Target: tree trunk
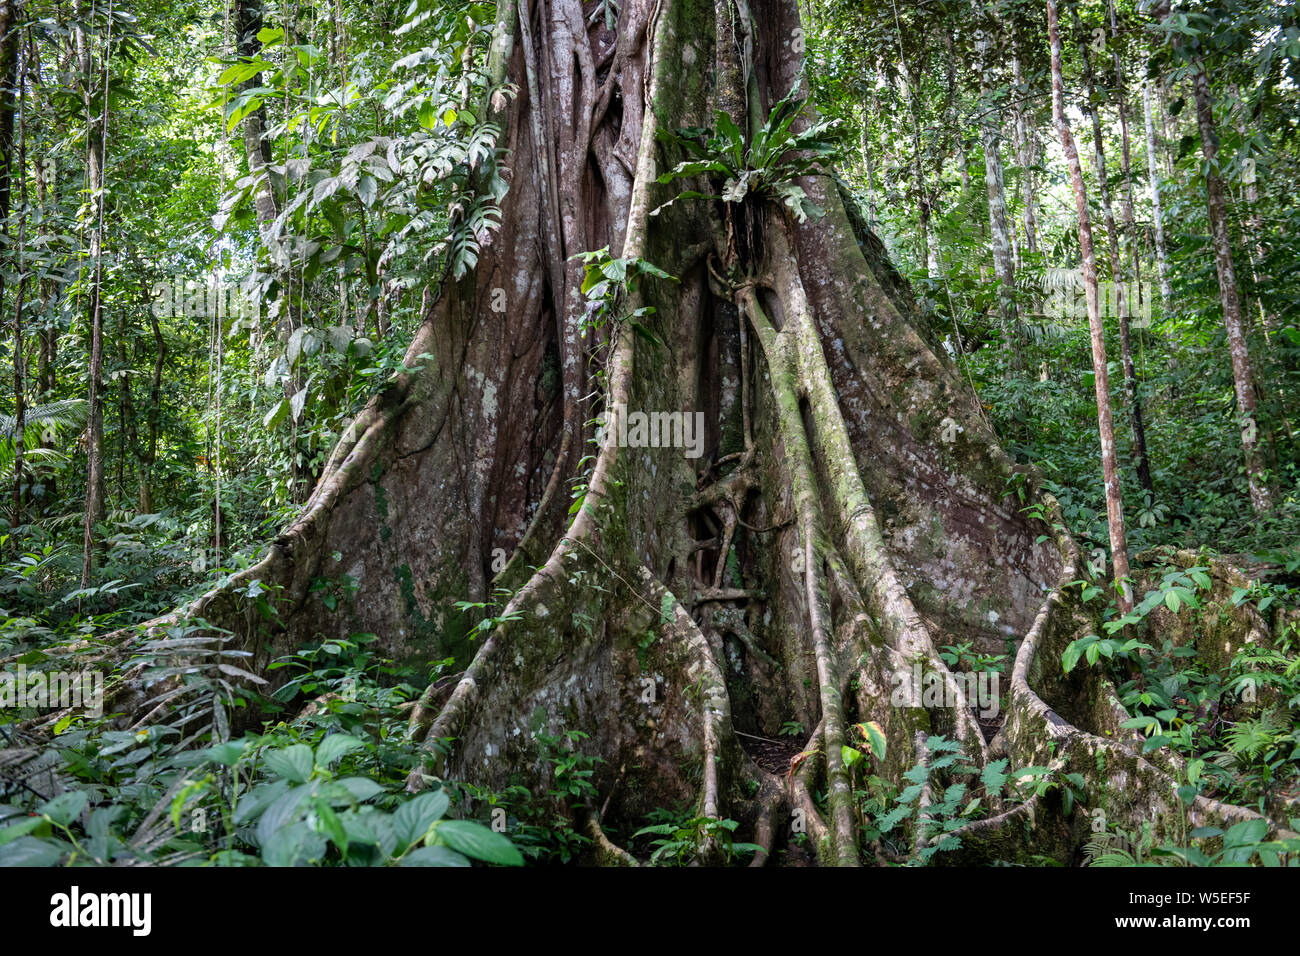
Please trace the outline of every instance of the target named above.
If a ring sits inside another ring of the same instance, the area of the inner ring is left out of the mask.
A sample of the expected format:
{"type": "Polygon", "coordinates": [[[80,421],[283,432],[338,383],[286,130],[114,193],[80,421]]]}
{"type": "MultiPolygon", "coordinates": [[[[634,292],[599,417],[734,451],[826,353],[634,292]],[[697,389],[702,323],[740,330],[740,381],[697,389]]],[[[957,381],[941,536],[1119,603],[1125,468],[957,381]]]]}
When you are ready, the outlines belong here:
{"type": "Polygon", "coordinates": [[[167,352],[166,342],[162,334],[158,318],[148,306],[152,298],[150,291],[146,288],[144,304],[155,343],[155,359],[150,385],[149,406],[146,418],[146,432],[144,444],[139,454],[138,467],[138,511],[143,514],[153,513],[153,468],[156,462],[160,419],[162,408],[162,388],[167,352]]]}
{"type": "MultiPolygon", "coordinates": [[[[1251,276],[1256,290],[1263,289],[1271,280],[1269,276],[1259,274],[1260,264],[1264,262],[1266,253],[1263,244],[1263,223],[1259,213],[1259,192],[1253,158],[1249,158],[1248,167],[1243,176],[1245,208],[1244,231],[1251,239],[1246,244],[1251,270],[1251,276]]],[[[1256,293],[1256,303],[1267,344],[1281,330],[1276,317],[1265,309],[1262,295],[1256,293]]],[[[1232,95],[1237,107],[1233,110],[1236,130],[1243,140],[1248,139],[1248,130],[1243,113],[1245,109],[1239,87],[1233,83],[1232,95]]]]}
{"type": "Polygon", "coordinates": [[[1169,277],[1169,270],[1164,233],[1161,200],[1159,190],[1159,176],[1157,162],[1157,151],[1152,111],[1150,80],[1146,78],[1143,83],[1143,99],[1146,151],[1149,183],[1152,201],[1154,240],[1162,304],[1163,308],[1167,310],[1173,297],[1169,277]]]}
{"type": "Polygon", "coordinates": [[[875,177],[875,163],[870,141],[870,125],[874,120],[877,107],[874,92],[869,92],[864,104],[861,137],[861,147],[864,175],[866,182],[867,208],[869,221],[874,225],[878,220],[875,197],[877,192],[875,177]]]}
{"type": "Polygon", "coordinates": [[[1005,345],[1011,356],[1013,369],[1021,369],[1022,363],[1016,297],[1015,274],[1011,240],[1008,229],[1008,218],[1001,149],[1001,108],[992,102],[989,83],[989,64],[981,62],[980,132],[984,155],[986,189],[989,208],[990,232],[994,265],[999,284],[999,313],[1005,345]]]}
{"type": "Polygon", "coordinates": [[[924,156],[921,137],[922,127],[919,110],[919,97],[915,83],[904,67],[903,81],[912,121],[913,159],[913,188],[917,198],[917,209],[918,229],[917,233],[919,270],[923,275],[931,275],[932,254],[930,246],[929,226],[931,215],[931,194],[926,183],[924,156]]]}
{"type": "MultiPolygon", "coordinates": [[[[1132,609],[1132,597],[1128,581],[1129,569],[1120,477],[1115,450],[1107,363],[1092,232],[1085,185],[1076,146],[1064,110],[1064,87],[1057,7],[1055,0],[1048,0],[1047,5],[1051,58],[1053,111],[1058,133],[1067,162],[1075,197],[1085,296],[1090,326],[1099,433],[1114,576],[1120,610],[1125,613],[1132,609]]],[[[1105,179],[1102,165],[1101,180],[1105,179]]]]}
{"type": "Polygon", "coordinates": [[[1094,160],[1102,211],[1108,239],[1108,261],[1120,342],[1122,364],[1133,442],[1133,463],[1141,488],[1149,494],[1154,491],[1147,456],[1141,399],[1133,361],[1128,305],[1121,262],[1122,252],[1111,199],[1096,85],[1089,49],[1076,9],[1072,7],[1071,12],[1082,62],[1086,96],[1085,107],[1093,132],[1094,160]]]}
{"type": "MultiPolygon", "coordinates": [[[[103,359],[102,273],[104,195],[103,168],[106,151],[108,112],[107,83],[105,87],[101,114],[96,115],[93,93],[95,76],[89,37],[85,26],[80,20],[80,6],[74,2],[74,16],[78,20],[75,39],[78,66],[86,85],[83,100],[86,109],[87,171],[88,193],[95,201],[88,253],[94,269],[88,297],[88,311],[90,322],[90,360],[88,394],[87,455],[87,481],[84,520],[82,587],[89,587],[94,564],[95,548],[94,526],[106,517],[103,438],[102,381],[103,359]]],[[[111,40],[111,19],[105,46],[105,79],[111,40]]]]}
{"type": "MultiPolygon", "coordinates": [[[[19,83],[20,13],[13,0],[0,0],[0,224],[7,256],[13,242],[13,231],[11,227],[13,170],[15,158],[14,122],[17,105],[15,101],[19,83]]],[[[25,287],[24,237],[26,208],[20,210],[21,218],[16,254],[10,271],[21,276],[13,316],[13,393],[15,406],[14,419],[14,470],[12,492],[12,525],[22,524],[22,494],[24,470],[25,414],[23,331],[22,312],[25,287]]],[[[25,182],[25,154],[17,158],[20,181],[25,182]]],[[[0,276],[0,312],[3,308],[5,286],[3,276],[0,276]]]]}
{"type": "MultiPolygon", "coordinates": [[[[250,174],[258,177],[254,195],[254,206],[259,226],[268,249],[277,250],[283,246],[278,237],[271,236],[267,232],[279,213],[274,180],[268,166],[272,161],[271,144],[266,132],[267,118],[265,107],[260,105],[245,117],[243,123],[243,141],[250,174]]],[[[236,53],[240,58],[257,59],[263,46],[257,36],[263,25],[262,0],[237,0],[235,7],[236,53]]],[[[239,92],[262,86],[262,75],[258,72],[236,88],[239,92]]]]}
{"type": "Polygon", "coordinates": [[[1203,61],[1196,60],[1192,79],[1202,150],[1206,163],[1207,208],[1213,240],[1216,268],[1232,366],[1251,505],[1257,514],[1263,514],[1271,508],[1271,492],[1265,479],[1263,456],[1258,446],[1260,428],[1257,420],[1255,387],[1230,241],[1225,195],[1217,167],[1218,139],[1214,121],[1208,78],[1203,61]]]}
{"type": "MultiPolygon", "coordinates": [[[[41,277],[37,283],[37,295],[41,324],[36,328],[37,344],[35,391],[37,405],[52,401],[55,399],[59,329],[50,319],[49,311],[56,294],[55,284],[52,279],[41,277]]],[[[47,247],[50,235],[50,221],[51,191],[57,190],[54,173],[55,162],[52,157],[41,155],[34,163],[34,179],[39,214],[38,237],[43,247],[47,247]]],[[[56,479],[52,469],[40,474],[44,491],[36,505],[38,515],[44,514],[47,503],[57,499],[56,479]]],[[[31,41],[28,36],[28,68],[30,75],[40,76],[39,46],[31,41]]],[[[52,437],[43,429],[39,441],[42,448],[52,447],[52,437]]],[[[33,90],[34,97],[39,89],[38,85],[33,90]]]]}
{"type": "MultiPolygon", "coordinates": [[[[578,0],[524,0],[498,7],[490,75],[515,82],[519,95],[498,112],[513,169],[500,227],[471,272],[431,303],[404,361],[417,371],[396,375],[345,431],[307,505],[256,565],[152,626],[155,631],[184,614],[232,630],[257,669],[306,640],[365,631],[379,635],[379,653],[402,660],[457,659],[459,682],[429,686],[411,715],[411,733],[427,745],[427,763],[409,782],[421,788],[430,774],[498,789],[517,776],[543,794],[550,775],[536,733],[584,730],[584,749],[603,758],[592,780],[599,796],[571,822],[593,838],[592,860],[630,860],[606,839],[603,824],[629,832],[652,809],[688,801],[699,815],[738,821],[737,837],[761,843],[760,864],[805,831],[823,863],[860,862],[854,798],[841,747],[860,742],[855,726],[874,720],[889,740],[875,771],[894,782],[925,753],[928,733],[957,738],[976,766],[1001,753],[1016,767],[1050,763],[1085,780],[1080,801],[1130,828],[1152,820],[1157,833],[1255,815],[1200,798],[1185,813],[1168,773],[1138,754],[1096,673],[1063,676],[1058,656],[1080,627],[1096,627],[1067,585],[1079,575],[1079,555],[1055,500],[1003,452],[906,284],[828,176],[805,176],[799,183],[826,214],[800,223],[765,195],[751,193],[740,203],[674,198],[682,187],[656,181],[683,157],[656,132],[712,123],[716,110],[745,112],[752,130],[800,75],[798,5],[774,0],[752,21],[746,5],[718,0],[711,18],[683,0],[626,0],[613,33],[586,23],[578,0]],[[622,292],[653,337],[618,319],[593,330],[571,255],[608,246],[612,255],[654,262],[680,281],[648,278],[622,292]],[[1018,644],[1002,728],[988,740],[936,645],[959,640],[998,654],[1009,638],[1018,644]],[[471,641],[463,601],[488,603],[489,587],[507,590],[488,630],[471,641]],[[810,729],[781,761],[753,749],[754,737],[776,738],[788,720],[810,729]],[[311,582],[348,574],[356,595],[331,612],[311,582]],[[923,668],[943,693],[933,698],[910,683],[923,668]],[[1124,766],[1125,788],[1097,768],[1124,766]],[[559,489],[576,484],[582,493],[572,508],[559,489]],[[547,368],[561,371],[558,389],[544,385],[547,368]],[[1026,514],[1027,503],[1041,504],[1047,523],[1026,514]],[[265,616],[246,595],[260,585],[265,616]]],[[[1071,861],[1087,833],[1087,819],[1030,803],[961,836],[965,858],[1024,860],[1036,852],[1071,861]]],[[[152,706],[139,681],[116,682],[104,705],[131,714],[152,706]]],[[[133,628],[106,639],[123,655],[139,632],[133,628]]],[[[718,846],[703,841],[704,860],[718,860],[718,846]]]]}
{"type": "MultiPolygon", "coordinates": [[[[1107,9],[1110,25],[1113,64],[1115,76],[1115,93],[1121,133],[1121,169],[1124,189],[1121,210],[1123,225],[1123,235],[1129,244],[1133,268],[1132,275],[1140,294],[1141,287],[1141,259],[1135,224],[1131,141],[1130,137],[1129,104],[1124,68],[1120,53],[1119,34],[1113,0],[1107,0],[1107,9]]],[[[1129,315],[1133,314],[1133,307],[1130,301],[1129,315]]]]}

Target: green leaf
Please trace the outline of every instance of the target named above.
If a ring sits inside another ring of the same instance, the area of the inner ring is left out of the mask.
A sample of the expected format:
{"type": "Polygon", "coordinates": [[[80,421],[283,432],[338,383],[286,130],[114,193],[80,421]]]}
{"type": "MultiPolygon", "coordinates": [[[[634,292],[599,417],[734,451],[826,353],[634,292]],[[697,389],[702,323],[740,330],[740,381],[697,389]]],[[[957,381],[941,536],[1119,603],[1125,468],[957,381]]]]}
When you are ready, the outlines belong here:
{"type": "Polygon", "coordinates": [[[1154,717],[1147,715],[1140,715],[1123,722],[1120,726],[1125,729],[1132,729],[1145,730],[1159,726],[1159,721],[1154,717]]]}
{"type": "Polygon", "coordinates": [[[602,265],[600,269],[601,273],[608,279],[616,283],[625,281],[627,273],[627,266],[628,260],[620,258],[610,260],[602,265]]]}
{"type": "Polygon", "coordinates": [[[480,824],[468,821],[451,820],[439,822],[434,833],[441,841],[471,858],[494,864],[513,866],[522,866],[524,861],[520,853],[508,839],[480,824]]]}
{"type": "Polygon", "coordinates": [[[276,427],[285,417],[289,410],[289,405],[287,399],[281,398],[272,408],[263,419],[263,427],[268,430],[276,427]]]}
{"type": "Polygon", "coordinates": [[[870,751],[877,760],[884,761],[887,750],[887,739],[883,731],[877,722],[871,721],[856,725],[862,733],[868,744],[870,751]]]}
{"type": "Polygon", "coordinates": [[[304,783],[311,775],[314,761],[311,748],[304,744],[296,744],[282,750],[268,750],[263,756],[264,764],[275,773],[295,783],[304,783]]]}
{"type": "Polygon", "coordinates": [[[370,175],[364,173],[358,181],[357,190],[357,194],[362,203],[367,207],[373,207],[377,194],[378,184],[376,179],[370,175]]]}
{"type": "Polygon", "coordinates": [[[325,853],[325,841],[304,822],[295,822],[276,831],[269,840],[263,843],[262,854],[263,861],[269,866],[282,867],[292,866],[302,861],[312,861],[320,859],[325,853]]]}
{"type": "Polygon", "coordinates": [[[346,789],[353,799],[359,802],[363,802],[383,792],[384,788],[373,780],[361,777],[349,777],[336,781],[338,785],[346,789]]]}
{"type": "Polygon", "coordinates": [[[259,59],[251,61],[235,64],[225,70],[217,80],[219,86],[232,86],[240,84],[250,79],[263,71],[272,71],[276,69],[276,65],[264,60],[259,59]]]}
{"type": "Polygon", "coordinates": [[[263,783],[256,786],[248,793],[239,799],[234,814],[234,822],[238,825],[255,819],[271,804],[290,789],[290,782],[281,778],[271,783],[263,783]]]}
{"type": "Polygon", "coordinates": [[[726,145],[733,169],[740,170],[744,165],[744,134],[724,110],[716,110],[715,115],[718,130],[726,140],[726,145]]]}
{"type": "Polygon", "coordinates": [[[43,804],[37,808],[37,812],[49,817],[53,822],[61,826],[66,826],[79,816],[86,805],[88,798],[84,791],[74,790],[62,794],[43,804]]]}
{"type": "Polygon", "coordinates": [[[300,419],[308,396],[308,387],[303,387],[292,396],[289,400],[289,407],[293,421],[296,422],[300,419]]]}
{"type": "Polygon", "coordinates": [[[27,817],[21,821],[6,827],[0,830],[0,847],[4,846],[42,826],[47,825],[47,821],[41,817],[27,817]]]}
{"type": "Polygon", "coordinates": [[[1006,768],[1009,760],[1002,758],[986,764],[981,773],[981,783],[989,794],[994,795],[1001,793],[1007,778],[1006,768]]]}
{"type": "Polygon", "coordinates": [[[666,347],[662,340],[653,332],[639,322],[630,319],[629,323],[635,333],[653,345],[660,347],[666,347]]]}
{"type": "Polygon", "coordinates": [[[471,865],[470,860],[465,856],[446,846],[419,847],[401,859],[401,866],[462,867],[467,867],[471,865]]]}
{"type": "Polygon", "coordinates": [[[28,836],[24,836],[7,845],[0,853],[0,866],[19,867],[46,867],[55,865],[60,861],[65,850],[59,847],[62,842],[48,841],[28,836]]]}
{"type": "Polygon", "coordinates": [[[348,838],[339,817],[326,801],[316,800],[316,811],[321,825],[342,855],[346,859],[348,851],[348,838]]]}
{"type": "Polygon", "coordinates": [[[287,791],[272,803],[265,811],[258,822],[257,835],[259,844],[265,848],[276,833],[290,823],[304,800],[312,793],[313,785],[303,784],[287,791]]]}
{"type": "Polygon", "coordinates": [[[433,824],[440,819],[449,807],[450,801],[445,791],[439,791],[422,793],[409,800],[396,810],[393,815],[394,831],[398,839],[405,847],[421,840],[433,824]]]}
{"type": "Polygon", "coordinates": [[[1266,820],[1259,818],[1242,821],[1232,826],[1223,837],[1225,851],[1229,848],[1239,848],[1250,847],[1263,841],[1267,834],[1268,825],[1266,820]]]}
{"type": "Polygon", "coordinates": [[[315,763],[322,768],[327,768],[347,753],[366,747],[365,742],[353,736],[335,733],[325,737],[317,748],[315,763]]]}

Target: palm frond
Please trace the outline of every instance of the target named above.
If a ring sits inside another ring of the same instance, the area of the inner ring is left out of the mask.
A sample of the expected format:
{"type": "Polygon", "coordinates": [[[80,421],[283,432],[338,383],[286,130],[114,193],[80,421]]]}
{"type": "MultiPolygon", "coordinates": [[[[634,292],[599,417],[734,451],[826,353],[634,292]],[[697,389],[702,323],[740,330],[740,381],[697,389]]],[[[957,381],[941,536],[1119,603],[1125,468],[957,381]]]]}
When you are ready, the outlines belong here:
{"type": "MultiPolygon", "coordinates": [[[[86,421],[88,403],[83,399],[65,399],[48,403],[33,405],[25,410],[25,428],[40,422],[42,428],[46,425],[52,425],[58,428],[80,428],[86,421]]],[[[0,436],[11,440],[16,437],[17,421],[14,415],[0,412],[0,436]]]]}

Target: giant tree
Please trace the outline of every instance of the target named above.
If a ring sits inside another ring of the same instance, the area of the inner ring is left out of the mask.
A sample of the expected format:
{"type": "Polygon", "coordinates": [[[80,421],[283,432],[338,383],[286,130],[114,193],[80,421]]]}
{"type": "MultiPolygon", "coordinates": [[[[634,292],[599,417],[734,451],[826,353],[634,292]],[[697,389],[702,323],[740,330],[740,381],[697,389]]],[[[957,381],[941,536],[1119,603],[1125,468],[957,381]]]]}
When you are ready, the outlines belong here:
{"type": "MultiPolygon", "coordinates": [[[[731,817],[767,849],[787,840],[793,813],[827,862],[852,865],[860,860],[848,745],[873,722],[887,742],[876,769],[891,780],[927,756],[928,734],[956,737],[977,765],[994,755],[1082,775],[1085,801],[1120,823],[1168,828],[1253,815],[1198,796],[1185,815],[1163,756],[1142,757],[1097,671],[1063,672],[1057,659],[1079,628],[1096,626],[1078,599],[1079,554],[1054,499],[1002,450],[910,290],[825,166],[827,129],[801,99],[803,35],[796,3],[771,1],[755,12],[742,0],[628,0],[615,11],[573,0],[523,0],[499,4],[480,97],[465,107],[500,129],[510,188],[501,200],[499,229],[484,233],[475,269],[445,276],[398,373],[348,426],[305,507],[255,565],[150,628],[187,618],[230,630],[258,668],[314,637],[373,632],[389,655],[424,661],[452,655],[462,669],[457,679],[430,684],[410,717],[428,758],[409,786],[449,777],[496,787],[521,774],[540,793],[547,777],[537,731],[578,728],[604,761],[594,779],[600,797],[573,811],[605,862],[630,862],[603,825],[641,820],[650,809],[686,800],[707,818],[731,817]],[[1017,645],[1006,712],[984,727],[937,647],[960,639],[988,652],[1017,645]],[[790,723],[807,734],[790,766],[773,766],[752,747],[790,723]],[[350,600],[324,602],[320,580],[349,583],[350,600]],[[933,694],[908,685],[921,672],[933,694]]],[[[986,859],[1038,852],[1071,859],[1089,821],[1037,797],[962,829],[964,851],[986,859]]],[[[130,676],[113,686],[109,709],[140,715],[154,706],[143,682],[130,676]]],[[[130,647],[135,630],[110,637],[110,656],[130,647]]]]}

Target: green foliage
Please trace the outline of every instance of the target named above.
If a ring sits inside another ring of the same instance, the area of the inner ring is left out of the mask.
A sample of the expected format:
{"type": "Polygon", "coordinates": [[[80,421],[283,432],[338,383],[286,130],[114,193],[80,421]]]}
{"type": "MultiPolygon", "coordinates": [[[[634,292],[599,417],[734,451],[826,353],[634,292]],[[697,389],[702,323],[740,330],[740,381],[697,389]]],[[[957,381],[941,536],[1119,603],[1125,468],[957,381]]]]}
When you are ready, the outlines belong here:
{"type": "Polygon", "coordinates": [[[641,321],[656,313],[653,306],[640,306],[625,314],[623,307],[629,297],[637,295],[639,278],[647,276],[677,283],[678,279],[651,263],[638,257],[612,258],[607,246],[595,251],[578,253],[569,258],[581,261],[584,267],[584,278],[580,291],[587,297],[588,307],[582,325],[584,332],[598,332],[609,322],[626,321],[637,334],[661,348],[664,343],[641,321]]]}
{"type": "Polygon", "coordinates": [[[803,113],[806,99],[797,96],[804,81],[800,76],[787,94],[773,106],[751,143],[747,144],[745,134],[722,109],[715,112],[715,129],[711,131],[700,128],[660,129],[659,138],[686,151],[691,157],[657,178],[661,184],[708,174],[711,180],[722,182],[718,195],[686,190],[651,213],[655,215],[679,199],[702,198],[738,205],[751,195],[771,199],[786,206],[800,222],[825,214],[795,181],[802,176],[818,172],[838,156],[837,120],[816,120],[797,133],[792,128],[803,113]]]}
{"type": "Polygon", "coordinates": [[[782,723],[779,733],[784,736],[789,736],[799,738],[805,737],[807,733],[805,725],[801,721],[787,720],[782,723]]]}
{"type": "MultiPolygon", "coordinates": [[[[522,612],[517,611],[495,615],[487,615],[481,618],[471,629],[467,635],[471,638],[484,637],[501,625],[522,618],[522,612]]],[[[504,608],[509,602],[513,595],[508,589],[499,588],[494,591],[497,600],[491,603],[458,601],[454,606],[460,611],[482,610],[504,608]]]]}
{"type": "Polygon", "coordinates": [[[1234,824],[1226,831],[1216,827],[1202,827],[1192,830],[1189,836],[1193,841],[1215,841],[1220,848],[1210,853],[1200,846],[1192,845],[1183,846],[1167,843],[1157,845],[1148,823],[1137,834],[1118,828],[1094,833],[1084,849],[1089,865],[1098,867],[1139,866],[1209,867],[1262,865],[1267,866],[1293,865],[1300,851],[1300,839],[1267,840],[1267,823],[1261,819],[1250,819],[1234,824]]]}
{"type": "Polygon", "coordinates": [[[688,811],[661,809],[650,812],[651,824],[638,830],[632,837],[650,836],[649,846],[653,848],[649,860],[652,865],[673,866],[687,866],[699,860],[705,846],[715,847],[724,865],[731,865],[763,849],[759,845],[734,841],[734,833],[739,825],[736,820],[714,818],[692,814],[688,811]]]}
{"type": "MultiPolygon", "coordinates": [[[[1119,616],[1112,605],[1103,627],[1113,638],[1092,634],[1070,642],[1062,656],[1062,670],[1069,674],[1081,661],[1104,668],[1132,716],[1121,728],[1142,733],[1142,753],[1172,746],[1187,758],[1186,778],[1178,792],[1188,804],[1200,793],[1265,809],[1274,795],[1300,778],[1300,725],[1293,716],[1300,701],[1300,666],[1293,641],[1285,634],[1273,647],[1245,642],[1223,667],[1212,667],[1201,658],[1194,643],[1176,644],[1166,637],[1157,647],[1140,639],[1150,629],[1150,615],[1158,608],[1185,615],[1197,640],[1212,632],[1201,603],[1212,585],[1204,567],[1167,569],[1130,615],[1119,616]]],[[[1234,591],[1230,602],[1237,607],[1250,600],[1263,611],[1279,600],[1292,607],[1295,602],[1295,588],[1256,581],[1234,591]]]]}
{"type": "Polygon", "coordinates": [[[993,655],[974,651],[969,641],[952,645],[947,645],[940,648],[940,657],[950,667],[975,672],[1002,673],[1005,668],[1006,655],[993,655]]]}
{"type": "Polygon", "coordinates": [[[533,733],[541,759],[550,770],[550,786],[540,794],[524,784],[521,774],[501,792],[493,792],[465,784],[467,794],[486,809],[493,828],[509,833],[513,844],[530,861],[541,864],[574,862],[590,846],[591,840],[574,828],[575,814],[587,807],[597,794],[593,779],[602,758],[582,753],[578,746],[589,736],[576,728],[551,734],[541,728],[533,733]]]}
{"type": "MultiPolygon", "coordinates": [[[[0,809],[0,864],[23,865],[337,865],[466,866],[473,862],[520,866],[524,859],[507,838],[473,821],[450,818],[453,790],[439,786],[414,796],[405,793],[406,778],[419,758],[396,708],[416,692],[410,685],[382,683],[389,667],[363,651],[374,635],[329,642],[282,662],[300,672],[276,697],[285,702],[305,693],[320,695],[295,720],[229,740],[225,712],[248,697],[225,678],[252,678],[226,661],[247,654],[223,649],[224,639],[199,621],[169,630],[168,637],[141,645],[146,682],[181,681],[158,701],[169,700],[169,722],[137,730],[113,730],[109,718],[80,717],[62,726],[55,742],[63,793],[49,799],[29,785],[0,809]]],[[[20,778],[4,775],[0,782],[8,786],[20,778]]]]}

